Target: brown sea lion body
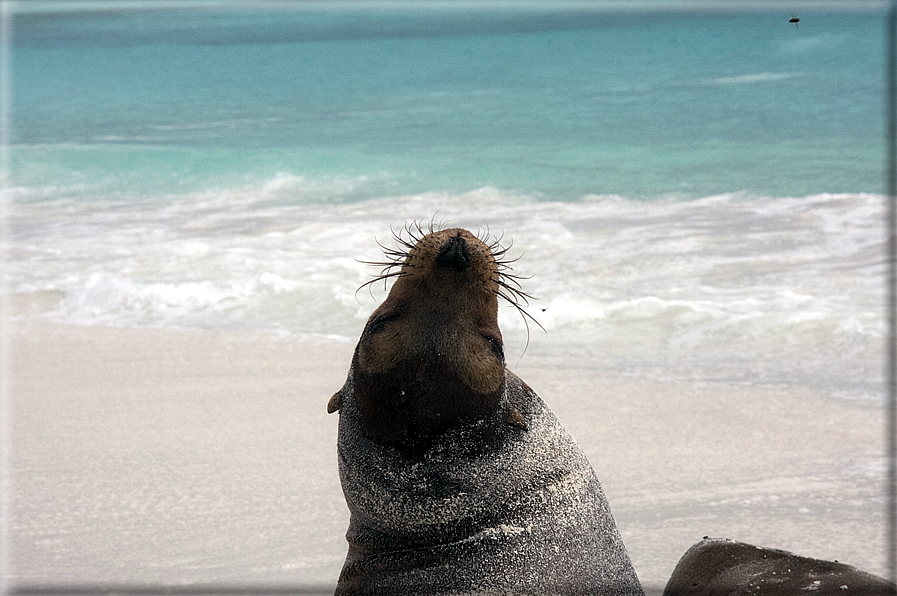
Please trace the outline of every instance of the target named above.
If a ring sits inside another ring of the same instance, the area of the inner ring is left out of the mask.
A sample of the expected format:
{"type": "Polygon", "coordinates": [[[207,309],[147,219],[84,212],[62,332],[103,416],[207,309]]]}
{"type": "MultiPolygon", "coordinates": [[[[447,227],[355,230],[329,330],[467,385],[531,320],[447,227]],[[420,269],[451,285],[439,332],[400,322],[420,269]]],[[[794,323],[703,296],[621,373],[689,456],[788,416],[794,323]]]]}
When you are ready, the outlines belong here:
{"type": "Polygon", "coordinates": [[[357,346],[345,386],[331,398],[328,411],[340,411],[338,446],[340,477],[351,516],[348,534],[349,552],[338,582],[337,594],[643,594],[597,478],[581,450],[545,404],[523,381],[505,369],[501,335],[497,323],[497,299],[504,287],[500,263],[493,254],[504,254],[462,229],[452,229],[425,234],[402,256],[401,269],[386,301],[371,316],[357,346]]]}
{"type": "Polygon", "coordinates": [[[686,551],[677,565],[664,591],[662,596],[750,596],[754,595],[777,596],[847,596],[851,595],[872,596],[897,596],[897,586],[891,582],[842,563],[804,557],[786,551],[755,546],[730,540],[706,538],[686,551]]]}

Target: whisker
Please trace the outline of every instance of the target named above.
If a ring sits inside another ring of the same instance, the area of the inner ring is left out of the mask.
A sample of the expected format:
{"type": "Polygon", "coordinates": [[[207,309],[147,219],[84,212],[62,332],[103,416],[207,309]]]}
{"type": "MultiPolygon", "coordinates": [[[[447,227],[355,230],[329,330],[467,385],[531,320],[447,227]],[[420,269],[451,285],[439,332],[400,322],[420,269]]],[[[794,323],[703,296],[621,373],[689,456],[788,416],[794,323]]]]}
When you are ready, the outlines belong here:
{"type": "MultiPolygon", "coordinates": [[[[519,283],[515,278],[506,275],[502,278],[495,280],[498,285],[510,292],[513,297],[519,297],[526,306],[529,306],[529,300],[536,300],[536,298],[530,294],[523,291],[519,283]],[[515,285],[512,285],[503,280],[507,279],[515,285]]],[[[516,299],[514,301],[516,304],[516,299]]]]}
{"type": "Polygon", "coordinates": [[[396,278],[408,275],[408,273],[400,270],[387,273],[383,273],[364,283],[357,288],[355,294],[357,299],[357,293],[363,288],[369,286],[381,280],[385,281],[384,282],[384,292],[386,289],[386,281],[390,278],[396,278]]]}
{"type": "MultiPolygon", "coordinates": [[[[521,281],[529,279],[533,276],[524,276],[514,273],[512,265],[522,258],[522,254],[511,259],[508,254],[513,245],[512,239],[502,245],[504,234],[492,237],[488,223],[484,222],[482,226],[477,227],[477,236],[486,246],[491,254],[495,269],[493,280],[497,287],[493,293],[516,309],[521,315],[527,331],[527,337],[524,353],[528,347],[530,339],[530,320],[546,333],[548,332],[537,319],[523,308],[536,298],[522,289],[521,281]]],[[[396,279],[410,274],[414,266],[410,261],[410,253],[425,235],[431,234],[443,228],[444,219],[437,222],[435,217],[426,223],[415,220],[406,223],[397,230],[390,227],[390,232],[396,247],[389,247],[376,241],[386,259],[382,261],[357,261],[364,264],[381,268],[380,273],[357,288],[356,293],[365,287],[370,287],[382,279],[386,291],[388,279],[396,279]]]]}

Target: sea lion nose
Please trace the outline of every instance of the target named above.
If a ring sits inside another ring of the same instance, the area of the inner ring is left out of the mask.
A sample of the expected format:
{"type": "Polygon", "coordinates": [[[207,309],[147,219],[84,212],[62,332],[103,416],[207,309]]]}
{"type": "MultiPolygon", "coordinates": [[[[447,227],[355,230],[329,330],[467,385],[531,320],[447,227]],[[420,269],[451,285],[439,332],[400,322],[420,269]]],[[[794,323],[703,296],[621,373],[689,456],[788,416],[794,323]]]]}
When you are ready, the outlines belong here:
{"type": "Polygon", "coordinates": [[[450,237],[442,246],[438,255],[435,260],[436,265],[440,267],[446,267],[460,272],[470,266],[470,256],[467,242],[464,238],[458,237],[450,237]]]}

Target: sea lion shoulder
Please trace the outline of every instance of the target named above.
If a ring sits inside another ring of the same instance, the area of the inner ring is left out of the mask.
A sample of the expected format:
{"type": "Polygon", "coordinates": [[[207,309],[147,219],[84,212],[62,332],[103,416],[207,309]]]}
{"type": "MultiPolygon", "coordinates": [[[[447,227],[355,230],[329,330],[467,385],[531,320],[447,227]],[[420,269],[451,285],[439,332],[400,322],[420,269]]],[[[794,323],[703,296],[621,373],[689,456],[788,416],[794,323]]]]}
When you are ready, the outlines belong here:
{"type": "Polygon", "coordinates": [[[830,596],[846,594],[861,594],[865,596],[891,596],[897,592],[897,586],[892,582],[842,563],[806,557],[783,550],[758,546],[727,539],[706,537],[689,548],[677,564],[663,592],[663,596],[710,596],[718,594],[736,594],[759,593],[771,596],[787,596],[806,593],[821,596],[830,596]]]}

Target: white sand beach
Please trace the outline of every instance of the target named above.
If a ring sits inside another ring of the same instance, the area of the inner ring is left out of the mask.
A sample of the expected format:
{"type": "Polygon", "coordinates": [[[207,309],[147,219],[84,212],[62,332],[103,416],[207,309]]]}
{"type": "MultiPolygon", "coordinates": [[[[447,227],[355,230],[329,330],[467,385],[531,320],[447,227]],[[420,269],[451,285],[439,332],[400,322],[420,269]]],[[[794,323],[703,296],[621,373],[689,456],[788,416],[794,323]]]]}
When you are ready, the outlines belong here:
{"type": "MultiPolygon", "coordinates": [[[[327,400],[343,383],[354,346],[346,342],[317,343],[232,332],[157,330],[62,325],[31,319],[11,324],[12,357],[8,363],[12,441],[10,546],[10,586],[124,584],[288,586],[333,587],[345,554],[348,514],[339,485],[335,444],[338,416],[325,414],[327,400]]],[[[527,354],[513,369],[545,399],[579,442],[602,482],[631,558],[647,591],[660,591],[683,552],[704,536],[725,537],[847,563],[877,574],[885,574],[883,417],[880,402],[842,400],[792,390],[671,383],[597,374],[588,363],[527,354]]]]}

